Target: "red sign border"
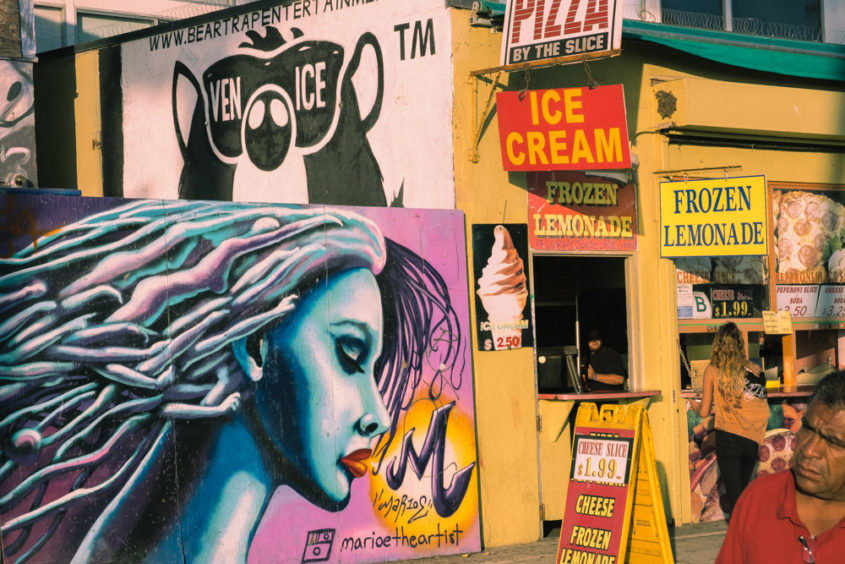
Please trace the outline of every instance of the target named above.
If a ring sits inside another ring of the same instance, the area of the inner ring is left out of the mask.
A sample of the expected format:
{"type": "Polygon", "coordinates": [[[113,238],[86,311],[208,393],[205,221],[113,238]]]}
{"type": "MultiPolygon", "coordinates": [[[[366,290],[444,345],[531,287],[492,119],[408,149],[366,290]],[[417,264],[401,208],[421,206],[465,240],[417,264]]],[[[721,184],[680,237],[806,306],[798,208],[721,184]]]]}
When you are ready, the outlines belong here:
{"type": "Polygon", "coordinates": [[[500,92],[496,94],[497,113],[503,169],[509,171],[592,170],[623,170],[631,168],[630,142],[628,137],[627,116],[623,84],[612,84],[591,88],[586,86],[551,89],[500,92]],[[598,140],[596,132],[602,130],[611,131],[612,128],[618,128],[621,158],[609,162],[595,159],[600,151],[595,150],[601,143],[610,157],[615,155],[612,133],[603,135],[606,146],[598,140]],[[510,148],[525,145],[525,149],[519,149],[523,162],[514,164],[508,155],[510,148]],[[577,152],[582,154],[585,142],[593,161],[585,163],[583,158],[569,158],[577,156],[575,147],[582,147],[577,152]],[[569,155],[561,155],[560,150],[572,149],[569,155]],[[592,131],[592,145],[586,131],[592,131]],[[513,134],[519,135],[518,139],[508,139],[513,134]],[[575,90],[581,92],[576,97],[575,90]]]}

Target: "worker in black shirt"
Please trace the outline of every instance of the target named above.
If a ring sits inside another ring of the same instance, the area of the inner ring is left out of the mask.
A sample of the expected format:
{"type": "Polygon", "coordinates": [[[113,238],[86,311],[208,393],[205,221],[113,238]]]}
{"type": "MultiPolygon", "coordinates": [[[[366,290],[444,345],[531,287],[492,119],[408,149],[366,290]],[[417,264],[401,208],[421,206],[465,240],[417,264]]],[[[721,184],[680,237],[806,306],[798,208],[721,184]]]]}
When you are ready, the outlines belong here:
{"type": "Polygon", "coordinates": [[[591,330],[588,334],[588,344],[590,351],[589,361],[587,372],[588,385],[592,391],[607,390],[624,390],[627,377],[627,371],[621,355],[613,349],[603,345],[601,335],[598,330],[591,330]]]}

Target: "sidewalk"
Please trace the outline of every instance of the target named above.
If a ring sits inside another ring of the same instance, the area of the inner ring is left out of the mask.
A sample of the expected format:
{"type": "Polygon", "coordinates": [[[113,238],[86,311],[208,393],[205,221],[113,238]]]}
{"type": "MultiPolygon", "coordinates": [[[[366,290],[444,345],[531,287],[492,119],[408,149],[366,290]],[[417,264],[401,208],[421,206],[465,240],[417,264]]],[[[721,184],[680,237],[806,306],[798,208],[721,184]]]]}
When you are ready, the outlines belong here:
{"type": "MultiPolygon", "coordinates": [[[[553,563],[556,556],[560,530],[555,528],[548,536],[534,543],[489,548],[479,553],[428,558],[406,561],[416,564],[442,564],[525,563],[529,562],[546,563],[553,563]]],[[[679,564],[713,564],[719,551],[727,529],[727,524],[723,521],[718,521],[684,526],[668,529],[675,562],[679,564]]]]}

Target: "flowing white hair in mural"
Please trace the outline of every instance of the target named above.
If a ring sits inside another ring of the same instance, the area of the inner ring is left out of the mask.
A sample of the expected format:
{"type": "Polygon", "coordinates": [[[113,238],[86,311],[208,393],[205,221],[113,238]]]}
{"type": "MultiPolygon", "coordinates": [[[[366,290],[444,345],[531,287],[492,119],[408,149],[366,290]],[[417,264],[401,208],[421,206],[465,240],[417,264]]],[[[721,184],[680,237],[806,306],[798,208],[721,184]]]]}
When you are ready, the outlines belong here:
{"type": "Polygon", "coordinates": [[[0,464],[0,510],[5,551],[22,562],[41,549],[69,512],[137,480],[173,428],[174,420],[219,418],[234,410],[256,388],[234,358],[232,343],[278,325],[296,306],[299,294],[338,270],[365,266],[377,276],[385,304],[385,343],[378,367],[378,387],[393,423],[380,442],[381,459],[395,434],[400,412],[408,406],[427,366],[435,365],[430,394],[443,383],[460,379],[460,329],[443,280],[433,268],[409,250],[383,237],[375,223],[347,210],[205,202],[136,201],[90,217],[49,234],[0,264],[0,436],[8,437],[0,464]]]}

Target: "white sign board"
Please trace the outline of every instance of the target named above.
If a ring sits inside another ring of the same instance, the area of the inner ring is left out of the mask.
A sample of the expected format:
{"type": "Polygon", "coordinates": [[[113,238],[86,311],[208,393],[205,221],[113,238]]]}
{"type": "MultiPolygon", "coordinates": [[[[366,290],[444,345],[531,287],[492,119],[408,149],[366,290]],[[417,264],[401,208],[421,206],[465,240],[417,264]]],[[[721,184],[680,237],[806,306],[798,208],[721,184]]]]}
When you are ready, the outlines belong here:
{"type": "Polygon", "coordinates": [[[501,65],[531,62],[570,56],[606,53],[620,49],[624,0],[509,0],[505,14],[501,59],[501,65]]]}
{"type": "Polygon", "coordinates": [[[576,450],[573,471],[573,478],[582,481],[588,481],[622,486],[626,483],[628,476],[628,464],[631,441],[624,439],[596,439],[580,436],[574,445],[576,450]]]}
{"type": "Polygon", "coordinates": [[[777,311],[763,311],[764,328],[765,334],[792,334],[792,325],[790,313],[786,310],[781,310],[777,311]]]}
{"type": "Polygon", "coordinates": [[[706,292],[694,291],[692,284],[677,284],[677,315],[679,319],[708,319],[712,317],[712,306],[706,292]]]}
{"type": "Polygon", "coordinates": [[[822,285],[818,299],[814,316],[817,317],[845,317],[845,285],[822,285]]]}
{"type": "Polygon", "coordinates": [[[816,313],[816,309],[819,293],[819,285],[778,285],[776,289],[776,306],[778,311],[788,311],[792,318],[803,317],[813,317],[816,313]]]}
{"type": "Polygon", "coordinates": [[[343,2],[332,0],[300,0],[284,5],[259,4],[250,12],[247,6],[216,12],[201,23],[168,25],[157,34],[121,44],[121,78],[110,81],[122,96],[117,105],[122,108],[122,179],[122,196],[137,198],[172,198],[430,208],[454,208],[451,22],[442,0],[343,2]]]}

